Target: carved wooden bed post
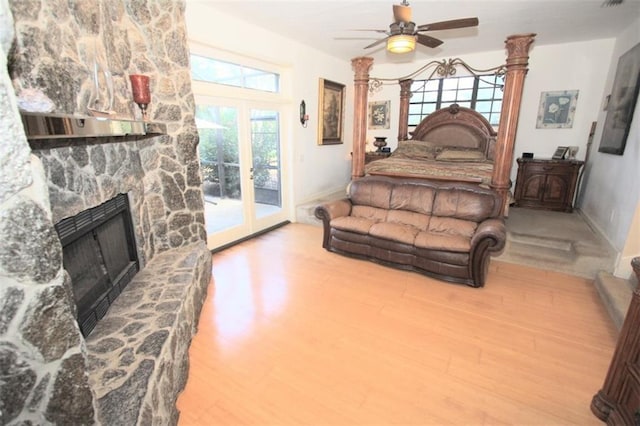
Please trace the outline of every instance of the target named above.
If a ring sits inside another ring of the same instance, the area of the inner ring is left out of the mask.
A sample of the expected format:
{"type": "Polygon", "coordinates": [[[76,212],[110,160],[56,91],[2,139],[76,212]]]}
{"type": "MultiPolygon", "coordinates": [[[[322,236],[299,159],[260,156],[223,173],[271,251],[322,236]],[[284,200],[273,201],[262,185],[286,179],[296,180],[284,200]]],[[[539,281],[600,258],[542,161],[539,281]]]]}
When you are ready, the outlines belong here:
{"type": "Polygon", "coordinates": [[[413,81],[409,79],[410,80],[402,80],[399,82],[400,86],[400,99],[399,120],[398,141],[408,140],[408,120],[409,108],[411,93],[411,85],[413,81]]]}
{"type": "Polygon", "coordinates": [[[367,57],[357,57],[352,60],[352,67],[355,71],[354,84],[354,111],[353,134],[352,171],[352,180],[364,176],[364,164],[366,140],[367,120],[367,102],[369,79],[369,71],[373,63],[373,58],[367,57]]]}
{"type": "Polygon", "coordinates": [[[495,152],[494,167],[492,176],[491,187],[499,193],[503,201],[501,213],[505,213],[506,206],[510,185],[510,173],[513,161],[513,152],[524,83],[524,79],[527,72],[529,47],[534,40],[535,34],[510,35],[505,42],[508,53],[506,64],[506,75],[504,93],[495,152]]]}

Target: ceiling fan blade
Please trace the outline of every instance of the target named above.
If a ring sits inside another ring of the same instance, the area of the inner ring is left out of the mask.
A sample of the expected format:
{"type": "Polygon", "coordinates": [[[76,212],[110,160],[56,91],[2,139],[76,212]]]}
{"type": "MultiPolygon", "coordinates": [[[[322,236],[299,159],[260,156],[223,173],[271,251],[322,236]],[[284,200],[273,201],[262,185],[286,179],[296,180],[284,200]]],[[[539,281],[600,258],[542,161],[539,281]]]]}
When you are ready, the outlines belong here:
{"type": "Polygon", "coordinates": [[[418,26],[418,31],[432,31],[453,29],[478,26],[479,22],[477,17],[472,18],[465,18],[439,22],[421,25],[418,26]]]}
{"type": "Polygon", "coordinates": [[[373,37],[335,37],[332,39],[337,40],[378,40],[377,38],[373,37]]]}
{"type": "Polygon", "coordinates": [[[387,34],[387,30],[385,29],[350,29],[347,31],[359,31],[374,32],[387,34]]]}
{"type": "Polygon", "coordinates": [[[433,48],[437,47],[443,43],[443,41],[427,35],[421,34],[417,34],[417,42],[428,47],[433,48]]]}
{"type": "Polygon", "coordinates": [[[389,38],[387,37],[384,38],[379,40],[371,44],[364,47],[364,49],[367,49],[375,46],[380,44],[384,42],[389,38]]]}
{"type": "Polygon", "coordinates": [[[412,22],[412,12],[411,7],[407,5],[402,4],[400,5],[393,5],[393,13],[395,22],[412,22]]]}

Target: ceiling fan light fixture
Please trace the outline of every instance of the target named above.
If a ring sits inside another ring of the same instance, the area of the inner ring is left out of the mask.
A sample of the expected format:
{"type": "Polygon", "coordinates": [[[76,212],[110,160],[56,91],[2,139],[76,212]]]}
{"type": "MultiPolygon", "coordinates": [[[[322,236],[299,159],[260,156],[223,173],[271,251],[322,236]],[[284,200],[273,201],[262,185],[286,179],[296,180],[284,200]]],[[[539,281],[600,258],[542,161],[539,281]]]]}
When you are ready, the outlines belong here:
{"type": "Polygon", "coordinates": [[[389,37],[387,41],[387,51],[394,53],[407,53],[412,51],[415,49],[416,41],[416,35],[399,34],[401,35],[394,35],[389,37]]]}

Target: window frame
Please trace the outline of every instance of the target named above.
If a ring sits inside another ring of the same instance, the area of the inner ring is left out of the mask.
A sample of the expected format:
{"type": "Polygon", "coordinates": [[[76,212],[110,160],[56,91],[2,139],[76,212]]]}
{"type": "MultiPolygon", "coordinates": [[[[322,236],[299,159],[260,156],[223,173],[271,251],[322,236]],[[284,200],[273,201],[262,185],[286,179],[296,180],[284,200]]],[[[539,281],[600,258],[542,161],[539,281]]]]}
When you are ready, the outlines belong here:
{"type": "Polygon", "coordinates": [[[430,114],[442,108],[455,103],[468,107],[476,111],[485,117],[495,129],[499,123],[503,99],[502,93],[504,88],[504,76],[493,73],[487,74],[477,74],[445,77],[434,79],[429,79],[413,80],[411,86],[411,96],[409,100],[408,123],[408,128],[414,128],[430,114]],[[493,88],[493,97],[489,98],[478,98],[478,91],[484,89],[493,88]],[[477,111],[476,108],[478,102],[490,102],[489,112],[477,111]],[[473,78],[473,84],[471,89],[464,87],[460,88],[460,80],[473,78]],[[471,99],[459,99],[459,92],[462,90],[471,90],[471,99]],[[454,100],[443,100],[443,94],[456,90],[454,100]],[[456,81],[456,89],[445,88],[445,83],[452,81],[456,81]],[[427,94],[436,94],[435,100],[424,101],[427,94]],[[437,82],[437,90],[431,89],[427,89],[428,85],[433,82],[437,82]],[[425,106],[435,106],[435,109],[428,108],[428,112],[425,112],[425,106]],[[502,95],[498,98],[495,96],[498,89],[502,95]],[[488,83],[485,87],[481,87],[480,82],[488,83]],[[421,101],[415,101],[416,95],[420,97],[421,101]],[[415,89],[416,85],[420,85],[420,88],[415,89]],[[419,108],[418,114],[414,111],[419,108]],[[493,119],[497,114],[497,120],[493,119]],[[416,116],[419,119],[415,121],[416,116]]]}
{"type": "Polygon", "coordinates": [[[280,90],[281,76],[278,72],[253,66],[249,66],[239,62],[234,62],[227,60],[222,60],[212,56],[191,51],[190,53],[191,71],[191,79],[198,82],[223,85],[232,87],[269,93],[279,94],[280,90]],[[226,78],[207,79],[196,74],[193,69],[194,56],[204,61],[210,61],[212,65],[227,66],[231,69],[237,70],[237,73],[233,74],[226,78]],[[268,75],[274,77],[274,90],[261,89],[252,86],[249,80],[257,75],[268,75]],[[237,84],[231,83],[238,80],[237,84]]]}
{"type": "Polygon", "coordinates": [[[191,40],[189,44],[189,57],[195,55],[240,65],[245,67],[258,69],[264,71],[279,74],[279,92],[271,92],[252,89],[193,79],[190,70],[189,77],[191,81],[194,94],[205,96],[252,100],[262,102],[284,104],[290,102],[291,86],[291,70],[287,66],[227,51],[199,42],[191,40]]]}

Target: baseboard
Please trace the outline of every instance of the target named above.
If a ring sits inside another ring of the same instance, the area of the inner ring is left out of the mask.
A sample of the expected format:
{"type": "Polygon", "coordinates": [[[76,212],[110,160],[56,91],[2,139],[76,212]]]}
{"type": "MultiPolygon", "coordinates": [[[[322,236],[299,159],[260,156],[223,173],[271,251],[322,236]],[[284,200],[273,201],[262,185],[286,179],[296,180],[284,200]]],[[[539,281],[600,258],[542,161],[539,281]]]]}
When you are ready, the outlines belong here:
{"type": "Polygon", "coordinates": [[[619,256],[620,252],[616,249],[612,242],[607,235],[596,222],[591,219],[588,214],[586,214],[583,210],[576,208],[574,212],[578,213],[585,221],[588,226],[590,227],[593,232],[597,234],[608,244],[609,248],[619,256]]]}
{"type": "Polygon", "coordinates": [[[320,192],[306,198],[296,203],[296,208],[307,204],[312,203],[317,200],[325,198],[333,194],[340,192],[344,192],[346,197],[346,190],[348,182],[342,186],[336,187],[336,188],[320,192]]]}
{"type": "Polygon", "coordinates": [[[245,241],[249,240],[267,233],[281,227],[291,223],[292,221],[286,220],[284,221],[272,226],[247,236],[211,250],[210,249],[211,254],[215,254],[219,252],[234,246],[245,241]]]}

